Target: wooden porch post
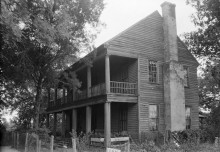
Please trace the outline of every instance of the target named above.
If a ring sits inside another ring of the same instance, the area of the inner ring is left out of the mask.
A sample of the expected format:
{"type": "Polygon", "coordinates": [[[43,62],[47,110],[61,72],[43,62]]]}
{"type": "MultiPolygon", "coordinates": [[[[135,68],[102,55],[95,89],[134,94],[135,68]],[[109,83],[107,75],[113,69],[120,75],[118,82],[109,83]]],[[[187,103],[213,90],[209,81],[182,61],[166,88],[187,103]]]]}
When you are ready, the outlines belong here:
{"type": "Polygon", "coordinates": [[[72,109],[72,128],[75,132],[77,129],[77,109],[72,109]]]}
{"type": "Polygon", "coordinates": [[[66,102],[65,97],[66,94],[64,93],[66,92],[64,87],[63,89],[63,103],[65,103],[66,102]]]}
{"type": "Polygon", "coordinates": [[[57,113],[54,113],[54,120],[53,131],[53,135],[56,136],[56,132],[57,118],[57,113]]]}
{"type": "Polygon", "coordinates": [[[91,106],[87,106],[86,109],[86,133],[92,132],[91,131],[91,119],[92,111],[91,106]]]}
{"type": "Polygon", "coordinates": [[[49,114],[50,116],[49,112],[47,115],[46,113],[46,126],[48,129],[49,125],[49,114]]]}
{"type": "Polygon", "coordinates": [[[105,79],[106,89],[106,93],[110,93],[110,66],[109,55],[106,55],[105,58],[105,79]]]}
{"type": "Polygon", "coordinates": [[[106,102],[104,105],[104,129],[105,143],[105,147],[110,147],[111,145],[111,104],[110,102],[106,102]]]}
{"type": "Polygon", "coordinates": [[[87,97],[91,97],[91,67],[89,66],[87,66],[87,97]]]}
{"type": "Polygon", "coordinates": [[[54,99],[56,104],[57,100],[57,88],[55,88],[55,98],[54,99]]]}
{"type": "Polygon", "coordinates": [[[64,137],[65,137],[65,125],[66,127],[65,122],[66,124],[65,117],[65,113],[66,112],[62,111],[62,123],[61,127],[62,125],[61,130],[61,136],[64,137]]]}
{"type": "Polygon", "coordinates": [[[50,102],[50,95],[51,97],[50,92],[50,88],[47,89],[48,95],[47,108],[49,106],[50,102]]]}

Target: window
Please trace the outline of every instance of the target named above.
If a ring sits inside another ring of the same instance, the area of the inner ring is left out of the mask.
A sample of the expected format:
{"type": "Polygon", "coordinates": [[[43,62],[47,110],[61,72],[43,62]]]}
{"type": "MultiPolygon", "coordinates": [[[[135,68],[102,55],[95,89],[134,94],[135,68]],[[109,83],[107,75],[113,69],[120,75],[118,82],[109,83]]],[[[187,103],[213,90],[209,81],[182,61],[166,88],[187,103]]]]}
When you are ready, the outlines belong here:
{"type": "Polygon", "coordinates": [[[153,83],[157,83],[157,62],[155,61],[149,61],[149,82],[153,83]]]}
{"type": "Polygon", "coordinates": [[[188,87],[188,82],[189,84],[188,79],[189,79],[188,76],[188,67],[185,66],[183,67],[185,72],[184,81],[184,87],[188,87]]]}
{"type": "Polygon", "coordinates": [[[191,108],[190,107],[186,107],[185,109],[186,121],[186,129],[190,129],[191,127],[191,108]]]}
{"type": "Polygon", "coordinates": [[[149,126],[151,131],[159,130],[158,129],[158,106],[156,105],[149,105],[149,126]]]}

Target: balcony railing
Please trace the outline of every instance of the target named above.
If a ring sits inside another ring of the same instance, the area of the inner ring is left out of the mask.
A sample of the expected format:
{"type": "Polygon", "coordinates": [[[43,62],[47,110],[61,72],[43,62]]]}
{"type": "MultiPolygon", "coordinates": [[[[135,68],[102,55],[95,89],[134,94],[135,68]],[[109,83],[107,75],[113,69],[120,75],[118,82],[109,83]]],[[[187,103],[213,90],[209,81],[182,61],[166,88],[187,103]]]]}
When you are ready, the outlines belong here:
{"type": "Polygon", "coordinates": [[[106,92],[106,88],[105,83],[101,83],[101,84],[96,85],[92,87],[91,88],[91,97],[105,94],[106,92]]]}
{"type": "Polygon", "coordinates": [[[110,91],[111,93],[124,94],[131,94],[135,95],[137,92],[137,84],[135,83],[123,82],[111,81],[110,84],[110,91]]]}
{"type": "MultiPolygon", "coordinates": [[[[137,94],[137,84],[135,83],[124,82],[110,81],[110,93],[120,94],[135,95],[137,94]]],[[[66,100],[69,98],[65,97],[65,101],[63,98],[57,99],[57,101],[51,101],[48,103],[48,107],[60,106],[70,102],[75,101],[82,100],[88,98],[87,91],[88,90],[83,90],[75,93],[75,96],[73,96],[72,100],[66,100]]],[[[92,97],[106,94],[106,87],[105,83],[101,83],[101,84],[96,85],[90,88],[90,93],[91,93],[90,97],[92,97]]]]}

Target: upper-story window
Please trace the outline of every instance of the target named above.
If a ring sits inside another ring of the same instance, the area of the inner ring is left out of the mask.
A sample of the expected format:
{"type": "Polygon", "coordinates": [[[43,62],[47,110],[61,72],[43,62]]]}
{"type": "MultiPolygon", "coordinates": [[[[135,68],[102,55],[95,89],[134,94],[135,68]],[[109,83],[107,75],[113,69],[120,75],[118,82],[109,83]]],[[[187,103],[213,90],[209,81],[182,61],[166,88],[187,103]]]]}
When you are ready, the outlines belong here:
{"type": "Polygon", "coordinates": [[[185,109],[186,123],[186,129],[190,129],[191,127],[191,108],[188,106],[186,106],[185,109]]]}
{"type": "Polygon", "coordinates": [[[189,67],[185,66],[183,67],[185,72],[184,81],[184,86],[187,87],[189,86],[189,81],[188,72],[188,68],[189,67]]]}
{"type": "Polygon", "coordinates": [[[157,70],[157,62],[155,61],[149,61],[149,82],[153,83],[157,83],[157,73],[158,75],[157,70]]]}
{"type": "Polygon", "coordinates": [[[158,129],[158,114],[159,116],[158,111],[158,106],[154,104],[155,105],[149,105],[149,127],[151,131],[159,130],[158,129]]]}

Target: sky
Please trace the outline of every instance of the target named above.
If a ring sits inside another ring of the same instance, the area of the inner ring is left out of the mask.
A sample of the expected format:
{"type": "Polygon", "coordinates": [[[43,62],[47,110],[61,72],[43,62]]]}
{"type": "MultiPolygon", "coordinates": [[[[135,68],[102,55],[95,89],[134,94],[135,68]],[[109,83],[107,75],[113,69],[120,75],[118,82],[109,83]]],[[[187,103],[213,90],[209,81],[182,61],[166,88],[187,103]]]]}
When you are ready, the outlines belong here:
{"type": "MultiPolygon", "coordinates": [[[[158,10],[161,15],[162,13],[160,4],[161,5],[165,0],[104,0],[105,4],[105,8],[102,13],[100,19],[100,20],[106,24],[106,27],[102,29],[100,34],[98,34],[97,38],[95,41],[95,46],[97,47],[100,45],[113,37],[126,29],[147,16],[157,10],[158,10]]],[[[178,35],[195,30],[195,28],[192,22],[190,17],[195,11],[190,5],[186,5],[186,0],[167,0],[169,2],[176,4],[176,11],[177,29],[177,33],[178,35]]]]}

